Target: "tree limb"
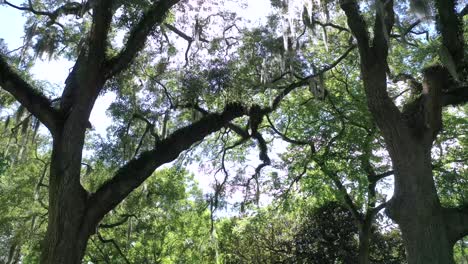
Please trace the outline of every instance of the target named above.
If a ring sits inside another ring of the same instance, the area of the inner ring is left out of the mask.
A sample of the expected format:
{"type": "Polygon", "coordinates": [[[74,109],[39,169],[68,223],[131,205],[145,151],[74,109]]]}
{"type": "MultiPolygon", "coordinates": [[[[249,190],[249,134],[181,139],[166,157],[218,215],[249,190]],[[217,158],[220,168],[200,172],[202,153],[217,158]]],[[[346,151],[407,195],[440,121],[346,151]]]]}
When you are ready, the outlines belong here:
{"type": "Polygon", "coordinates": [[[401,38],[403,38],[404,39],[415,27],[421,23],[421,20],[419,19],[417,20],[408,26],[409,27],[405,29],[401,34],[401,38]]]}
{"type": "Polygon", "coordinates": [[[188,126],[178,129],[170,136],[158,142],[153,150],[144,152],[137,158],[130,161],[118,170],[113,178],[98,189],[89,199],[87,215],[87,219],[90,227],[95,226],[102,219],[105,214],[111,210],[127,196],[130,192],[136,188],[154,172],[159,166],[172,161],[178,157],[180,153],[189,148],[196,142],[201,140],[208,135],[218,130],[227,125],[230,121],[247,113],[246,109],[240,104],[229,104],[222,113],[210,114],[202,118],[198,121],[188,126]]]}
{"type": "Polygon", "coordinates": [[[367,29],[366,23],[359,11],[358,3],[354,0],[341,0],[340,3],[341,7],[345,13],[347,17],[348,25],[350,28],[352,33],[358,42],[360,53],[365,52],[366,54],[369,47],[369,35],[367,29]]]}
{"type": "Polygon", "coordinates": [[[52,11],[48,11],[38,10],[34,9],[33,5],[31,0],[28,1],[28,6],[18,6],[11,3],[5,0],[4,3],[9,6],[18,10],[30,12],[36,15],[45,16],[49,17],[50,21],[49,24],[55,23],[58,18],[63,15],[73,15],[81,17],[85,11],[89,10],[90,6],[89,1],[84,3],[72,2],[68,2],[52,11]]]}
{"type": "Polygon", "coordinates": [[[388,1],[378,0],[382,6],[381,10],[377,12],[375,22],[373,46],[369,47],[369,36],[367,30],[367,26],[359,10],[358,3],[354,0],[341,0],[341,7],[344,11],[347,17],[349,27],[357,40],[360,54],[361,66],[361,72],[367,99],[368,106],[378,126],[385,135],[392,137],[399,138],[399,133],[398,128],[401,123],[401,113],[389,96],[387,92],[387,68],[388,41],[385,34],[390,32],[394,22],[393,1],[388,1]]]}
{"type": "Polygon", "coordinates": [[[11,94],[31,113],[36,117],[50,130],[52,134],[58,129],[58,125],[60,118],[59,112],[52,107],[49,99],[27,82],[10,66],[9,66],[5,57],[0,54],[0,86],[11,94]]]}
{"type": "Polygon", "coordinates": [[[99,224],[99,228],[113,228],[121,225],[127,222],[130,217],[135,217],[136,219],[136,215],[132,214],[125,214],[121,216],[122,218],[122,219],[116,222],[109,224],[99,224]]]}
{"type": "Polygon", "coordinates": [[[384,202],[375,207],[368,210],[366,217],[367,218],[371,220],[383,209],[388,205],[386,204],[388,203],[384,202]]]}
{"type": "Polygon", "coordinates": [[[279,104],[285,96],[297,88],[305,85],[308,84],[309,80],[316,77],[321,75],[326,72],[332,69],[348,56],[348,55],[355,47],[355,45],[351,45],[344,53],[333,62],[330,64],[323,67],[318,71],[303,78],[298,78],[301,79],[297,82],[292,83],[286,87],[283,91],[276,96],[271,106],[271,109],[276,109],[279,105],[279,104]]]}
{"type": "Polygon", "coordinates": [[[459,14],[460,17],[462,18],[466,15],[468,14],[468,4],[466,4],[464,8],[463,8],[459,14]]]}
{"type": "Polygon", "coordinates": [[[363,217],[354,203],[351,197],[342,183],[337,174],[333,171],[329,170],[323,161],[320,161],[316,160],[316,161],[323,173],[331,179],[336,187],[342,195],[345,203],[349,209],[353,216],[357,221],[362,221],[363,217]]]}
{"type": "Polygon", "coordinates": [[[392,170],[379,174],[375,174],[369,177],[368,178],[370,182],[375,183],[382,179],[392,175],[394,174],[394,171],[392,170]]]}
{"type": "Polygon", "coordinates": [[[113,244],[113,245],[125,261],[125,263],[130,264],[130,262],[125,255],[117,243],[114,239],[104,239],[100,233],[98,232],[97,231],[97,235],[101,243],[109,243],[113,244]]]}
{"type": "MultiPolygon", "coordinates": [[[[164,26],[185,40],[189,42],[193,42],[194,40],[194,38],[193,37],[189,36],[185,33],[180,30],[174,26],[170,24],[166,23],[164,23],[164,26]]],[[[207,39],[200,37],[199,41],[207,43],[209,42],[207,39]]]]}
{"type": "Polygon", "coordinates": [[[340,31],[350,32],[348,31],[350,30],[346,28],[339,25],[335,24],[329,22],[325,23],[319,21],[314,18],[312,18],[312,24],[316,24],[321,26],[324,27],[331,27],[336,29],[340,31]]]}
{"type": "Polygon", "coordinates": [[[292,144],[299,145],[310,145],[314,143],[311,141],[294,139],[289,137],[285,134],[279,131],[274,125],[270,119],[268,115],[267,116],[267,120],[269,124],[271,129],[277,134],[285,141],[292,144]]]}
{"type": "Polygon", "coordinates": [[[106,77],[109,78],[124,70],[134,59],[139,51],[144,47],[147,37],[153,30],[155,26],[162,23],[167,13],[171,7],[179,2],[181,0],[163,0],[159,1],[155,1],[148,11],[146,11],[140,21],[132,29],[126,44],[119,54],[107,61],[107,68],[106,77]]]}
{"type": "Polygon", "coordinates": [[[89,53],[88,57],[93,59],[93,63],[96,64],[96,62],[100,64],[104,61],[107,44],[108,34],[113,14],[113,0],[102,0],[100,1],[96,1],[95,7],[93,9],[93,19],[90,37],[89,42],[89,53]]]}
{"type": "Polygon", "coordinates": [[[452,243],[454,243],[468,234],[468,205],[464,205],[464,206],[456,208],[443,208],[443,212],[445,220],[446,229],[448,234],[448,236],[452,243]]]}
{"type": "Polygon", "coordinates": [[[468,86],[463,86],[465,87],[460,87],[443,93],[442,98],[442,106],[455,105],[461,105],[468,102],[468,86]]]}
{"type": "Polygon", "coordinates": [[[437,16],[437,23],[438,29],[442,36],[442,42],[449,52],[455,64],[457,70],[461,75],[466,69],[466,65],[464,59],[465,50],[464,49],[463,26],[461,19],[456,13],[455,6],[455,0],[435,0],[438,15],[437,16]]]}

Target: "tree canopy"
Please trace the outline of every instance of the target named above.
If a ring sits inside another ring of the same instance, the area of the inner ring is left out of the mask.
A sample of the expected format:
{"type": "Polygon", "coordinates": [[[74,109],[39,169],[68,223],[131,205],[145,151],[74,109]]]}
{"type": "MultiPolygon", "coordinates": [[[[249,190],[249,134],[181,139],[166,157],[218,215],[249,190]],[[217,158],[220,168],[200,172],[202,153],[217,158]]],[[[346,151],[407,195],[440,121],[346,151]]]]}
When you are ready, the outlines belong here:
{"type": "Polygon", "coordinates": [[[245,12],[250,1],[124,0],[76,1],[50,0],[0,1],[0,8],[25,15],[23,45],[18,48],[7,45],[8,41],[0,39],[0,209],[0,263],[374,263],[445,264],[466,262],[468,225],[468,120],[468,57],[467,53],[468,7],[463,1],[447,0],[422,1],[362,0],[265,0],[266,15],[255,24],[245,12]],[[38,62],[64,60],[72,64],[63,84],[53,84],[32,74],[38,62]],[[105,132],[95,129],[102,125],[90,122],[93,109],[112,94],[106,114],[111,121],[105,132]]]}

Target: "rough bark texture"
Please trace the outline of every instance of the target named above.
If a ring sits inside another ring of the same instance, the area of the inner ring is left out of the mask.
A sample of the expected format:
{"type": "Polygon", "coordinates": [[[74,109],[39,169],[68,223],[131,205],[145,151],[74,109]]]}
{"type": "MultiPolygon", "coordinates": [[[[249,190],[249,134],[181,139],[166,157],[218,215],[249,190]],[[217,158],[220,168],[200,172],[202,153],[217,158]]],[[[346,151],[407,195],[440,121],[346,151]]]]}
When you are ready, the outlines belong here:
{"type": "Polygon", "coordinates": [[[453,263],[452,242],[451,244],[446,232],[442,210],[435,187],[433,179],[432,168],[430,156],[430,148],[419,146],[412,144],[413,153],[407,153],[402,151],[398,151],[393,159],[395,174],[395,193],[388,206],[387,212],[390,217],[399,224],[400,229],[401,229],[409,263],[453,263]]]}

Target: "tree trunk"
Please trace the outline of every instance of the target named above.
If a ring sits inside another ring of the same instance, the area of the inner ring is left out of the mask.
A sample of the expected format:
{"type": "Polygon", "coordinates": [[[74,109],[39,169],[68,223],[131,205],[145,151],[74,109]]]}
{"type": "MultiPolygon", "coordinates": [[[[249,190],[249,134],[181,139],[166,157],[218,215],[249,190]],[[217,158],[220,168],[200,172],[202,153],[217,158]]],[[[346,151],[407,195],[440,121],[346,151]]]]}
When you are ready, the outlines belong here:
{"type": "Polygon", "coordinates": [[[395,171],[395,190],[394,195],[387,208],[387,213],[399,226],[401,230],[407,254],[408,264],[449,264],[454,263],[453,258],[453,244],[450,240],[447,231],[443,213],[434,183],[432,169],[430,151],[431,147],[420,143],[411,138],[413,144],[395,148],[391,154],[395,171]]]}
{"type": "Polygon", "coordinates": [[[58,135],[54,136],[54,140],[51,161],[49,188],[49,197],[48,224],[46,236],[42,246],[41,264],[57,264],[61,263],[74,264],[79,264],[84,255],[88,239],[91,233],[91,229],[86,224],[85,217],[88,195],[85,189],[80,185],[80,178],[82,151],[84,140],[85,128],[76,123],[70,122],[70,126],[58,135]]]}
{"type": "Polygon", "coordinates": [[[13,264],[18,263],[18,261],[20,254],[21,246],[17,241],[13,241],[10,247],[8,257],[5,263],[6,264],[13,264]]]}
{"type": "Polygon", "coordinates": [[[359,237],[358,258],[358,263],[361,264],[369,264],[370,262],[370,250],[371,228],[371,222],[363,221],[359,226],[359,237]]]}
{"type": "MultiPolygon", "coordinates": [[[[389,40],[395,20],[392,0],[386,1],[382,0],[378,1],[384,8],[375,12],[373,36],[368,33],[368,25],[361,13],[358,1],[341,0],[340,4],[347,17],[348,25],[358,43],[362,77],[369,109],[385,140],[392,162],[395,175],[395,192],[387,207],[387,213],[401,228],[409,264],[454,264],[452,247],[456,241],[468,233],[468,208],[448,209],[441,206],[434,183],[431,160],[431,150],[433,142],[442,127],[442,107],[449,104],[459,104],[467,102],[462,94],[458,100],[452,100],[446,90],[451,86],[450,75],[445,67],[435,66],[425,68],[422,93],[415,105],[407,102],[402,113],[389,96],[387,90],[387,81],[389,40]],[[443,98],[444,93],[450,97],[443,98]]],[[[436,2],[438,27],[442,36],[443,45],[454,59],[459,72],[465,72],[463,29],[460,16],[456,13],[456,1],[440,0],[436,2]]],[[[458,88],[463,91],[467,88],[458,88]]]]}

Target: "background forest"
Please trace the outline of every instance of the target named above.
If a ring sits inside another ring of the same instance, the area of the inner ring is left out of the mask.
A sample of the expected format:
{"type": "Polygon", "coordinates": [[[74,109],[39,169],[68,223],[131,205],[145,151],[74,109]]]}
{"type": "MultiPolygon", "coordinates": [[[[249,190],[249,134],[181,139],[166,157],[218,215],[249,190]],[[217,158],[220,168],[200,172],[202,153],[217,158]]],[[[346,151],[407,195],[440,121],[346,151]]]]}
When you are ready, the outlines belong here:
{"type": "Polygon", "coordinates": [[[239,0],[92,0],[84,1],[52,0],[0,1],[0,8],[26,16],[21,47],[13,47],[0,37],[0,264],[31,263],[280,263],[437,264],[468,263],[468,48],[468,5],[462,1],[448,0],[423,1],[361,0],[277,0],[252,2],[239,0]],[[52,83],[33,72],[59,60],[68,70],[63,83],[52,83]],[[109,104],[105,120],[93,121],[93,109],[109,104]]]}

